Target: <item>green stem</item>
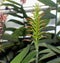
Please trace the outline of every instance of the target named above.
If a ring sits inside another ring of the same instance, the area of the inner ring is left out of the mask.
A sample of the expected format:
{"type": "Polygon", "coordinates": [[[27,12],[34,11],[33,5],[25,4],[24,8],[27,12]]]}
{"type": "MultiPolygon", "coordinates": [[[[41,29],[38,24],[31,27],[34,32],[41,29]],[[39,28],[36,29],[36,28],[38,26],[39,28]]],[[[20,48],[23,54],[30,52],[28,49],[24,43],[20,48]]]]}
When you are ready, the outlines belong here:
{"type": "Polygon", "coordinates": [[[37,47],[36,52],[36,63],[38,63],[38,52],[39,52],[37,47]]]}

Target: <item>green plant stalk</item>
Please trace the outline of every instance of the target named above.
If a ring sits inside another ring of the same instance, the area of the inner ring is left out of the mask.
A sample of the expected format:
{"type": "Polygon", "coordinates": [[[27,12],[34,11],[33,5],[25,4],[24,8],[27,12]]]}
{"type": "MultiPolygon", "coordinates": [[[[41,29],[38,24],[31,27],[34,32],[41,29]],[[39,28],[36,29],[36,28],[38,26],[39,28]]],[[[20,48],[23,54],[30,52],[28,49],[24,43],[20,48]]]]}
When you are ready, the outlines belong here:
{"type": "Polygon", "coordinates": [[[33,36],[33,40],[36,50],[36,63],[38,63],[38,57],[39,59],[38,55],[39,49],[38,43],[39,45],[39,40],[43,37],[43,33],[45,32],[41,31],[45,26],[45,23],[43,21],[45,20],[41,20],[41,18],[43,14],[41,13],[40,15],[40,8],[38,4],[35,5],[35,10],[33,14],[33,17],[31,21],[32,23],[31,24],[31,28],[33,33],[32,38],[33,36]]]}
{"type": "Polygon", "coordinates": [[[39,49],[38,44],[36,44],[37,43],[39,42],[36,42],[35,44],[36,48],[36,63],[38,63],[38,55],[39,49]],[[36,47],[36,45],[37,45],[37,46],[36,47]]]}
{"type": "Polygon", "coordinates": [[[33,35],[33,40],[35,45],[36,51],[36,63],[38,63],[38,58],[39,46],[38,48],[39,39],[41,38],[41,34],[40,29],[41,28],[40,25],[40,13],[39,15],[40,9],[38,4],[35,5],[35,10],[33,14],[34,15],[32,23],[32,27],[33,35]]]}

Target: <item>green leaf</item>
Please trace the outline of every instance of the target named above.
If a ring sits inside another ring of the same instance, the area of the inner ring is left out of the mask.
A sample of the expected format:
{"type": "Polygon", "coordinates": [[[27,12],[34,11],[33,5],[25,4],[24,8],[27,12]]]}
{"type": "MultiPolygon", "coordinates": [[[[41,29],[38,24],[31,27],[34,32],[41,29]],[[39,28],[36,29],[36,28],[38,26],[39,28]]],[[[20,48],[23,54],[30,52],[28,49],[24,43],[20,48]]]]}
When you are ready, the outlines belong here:
{"type": "Polygon", "coordinates": [[[58,40],[53,39],[49,38],[51,39],[46,39],[40,40],[40,43],[47,43],[51,44],[52,43],[56,43],[58,40]]]}
{"type": "Polygon", "coordinates": [[[22,16],[21,16],[16,13],[10,12],[11,13],[7,13],[15,17],[22,18],[24,17],[22,16]]]}
{"type": "Polygon", "coordinates": [[[55,53],[51,52],[49,53],[44,55],[38,60],[40,61],[53,56],[56,55],[55,53]]]}
{"type": "Polygon", "coordinates": [[[6,49],[11,47],[15,45],[13,42],[10,42],[2,44],[3,49],[6,49]]]}
{"type": "Polygon", "coordinates": [[[36,51],[33,51],[29,53],[22,62],[23,63],[29,63],[30,60],[33,59],[36,54],[36,51]]]}
{"type": "Polygon", "coordinates": [[[56,58],[47,62],[48,63],[60,63],[60,57],[56,58]]]}
{"type": "Polygon", "coordinates": [[[60,50],[56,47],[49,44],[47,44],[47,48],[51,49],[53,52],[60,54],[60,50]]]}
{"type": "Polygon", "coordinates": [[[36,58],[34,58],[30,60],[29,63],[30,63],[36,60],[36,58]]]}
{"type": "Polygon", "coordinates": [[[8,20],[10,21],[20,25],[24,25],[24,23],[20,21],[13,19],[8,20]]]}
{"type": "Polygon", "coordinates": [[[13,10],[18,13],[22,13],[22,11],[21,6],[18,6],[12,3],[3,3],[3,5],[8,6],[14,7],[13,8],[13,10]]]}
{"type": "Polygon", "coordinates": [[[10,6],[14,8],[19,8],[19,7],[11,3],[4,3],[1,5],[10,6]]]}
{"type": "Polygon", "coordinates": [[[52,0],[37,0],[45,4],[46,5],[53,7],[57,6],[56,5],[52,0]]]}
{"type": "Polygon", "coordinates": [[[44,30],[41,31],[48,31],[55,30],[55,27],[53,26],[48,26],[42,29],[44,30]]]}
{"type": "Polygon", "coordinates": [[[24,58],[28,52],[29,50],[29,45],[21,51],[10,63],[21,63],[21,62],[24,58]]]}
{"type": "Polygon", "coordinates": [[[6,31],[15,31],[17,29],[15,28],[6,28],[6,31]]]}
{"type": "Polygon", "coordinates": [[[40,50],[39,54],[48,53],[53,52],[49,49],[45,49],[41,51],[40,50]]]}
{"type": "Polygon", "coordinates": [[[50,13],[46,13],[42,18],[43,19],[49,19],[57,17],[56,16],[50,13]]]}

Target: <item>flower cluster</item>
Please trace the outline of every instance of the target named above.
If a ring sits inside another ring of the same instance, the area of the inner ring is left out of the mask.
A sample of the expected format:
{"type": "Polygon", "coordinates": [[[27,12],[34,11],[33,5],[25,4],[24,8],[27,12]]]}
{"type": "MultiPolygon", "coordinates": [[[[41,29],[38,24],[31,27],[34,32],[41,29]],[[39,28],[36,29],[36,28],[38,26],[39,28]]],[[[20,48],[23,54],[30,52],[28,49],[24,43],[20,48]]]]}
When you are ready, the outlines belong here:
{"type": "Polygon", "coordinates": [[[5,22],[7,18],[7,15],[1,12],[0,13],[0,22],[5,22]]]}
{"type": "Polygon", "coordinates": [[[4,22],[5,22],[7,18],[7,14],[5,14],[1,12],[0,13],[0,39],[2,36],[3,32],[4,22]]]}

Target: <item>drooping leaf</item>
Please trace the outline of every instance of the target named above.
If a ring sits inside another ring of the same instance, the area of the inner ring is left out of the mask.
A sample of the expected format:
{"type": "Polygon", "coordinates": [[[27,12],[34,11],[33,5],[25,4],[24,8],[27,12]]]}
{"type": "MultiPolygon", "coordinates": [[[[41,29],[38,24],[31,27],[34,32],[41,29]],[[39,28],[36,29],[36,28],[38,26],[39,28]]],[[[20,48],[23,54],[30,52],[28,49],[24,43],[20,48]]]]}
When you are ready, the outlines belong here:
{"type": "Polygon", "coordinates": [[[25,18],[24,17],[19,15],[16,13],[11,12],[7,14],[14,16],[15,17],[21,18],[25,18]]]}
{"type": "Polygon", "coordinates": [[[15,31],[17,29],[15,28],[6,28],[6,31],[15,31]]]}
{"type": "Polygon", "coordinates": [[[40,61],[53,56],[56,55],[55,53],[51,52],[49,53],[48,53],[41,57],[39,60],[40,61]]]}
{"type": "Polygon", "coordinates": [[[60,54],[60,50],[57,48],[49,44],[47,44],[47,48],[51,49],[52,51],[58,54],[60,54]]]}
{"type": "Polygon", "coordinates": [[[19,8],[19,7],[11,3],[4,3],[1,5],[10,6],[14,8],[19,8]]]}
{"type": "Polygon", "coordinates": [[[10,20],[8,20],[13,22],[20,25],[24,25],[24,23],[18,20],[12,19],[10,20]]]}
{"type": "Polygon", "coordinates": [[[33,59],[36,54],[36,51],[33,51],[29,53],[22,62],[23,63],[29,63],[30,60],[33,59]]]}
{"type": "Polygon", "coordinates": [[[49,44],[57,42],[59,40],[53,39],[49,38],[51,39],[44,39],[39,41],[42,43],[49,43],[49,44]]]}
{"type": "Polygon", "coordinates": [[[42,18],[43,19],[49,19],[57,17],[56,16],[50,13],[46,13],[42,18]]]}
{"type": "Polygon", "coordinates": [[[38,0],[41,2],[45,4],[46,5],[53,7],[57,6],[56,5],[52,0],[38,0]]]}
{"type": "Polygon", "coordinates": [[[28,52],[29,50],[29,45],[21,51],[10,63],[21,63],[21,62],[24,58],[28,52]]]}
{"type": "Polygon", "coordinates": [[[3,44],[2,45],[3,49],[6,49],[11,47],[15,45],[13,42],[7,42],[3,44]]]}
{"type": "Polygon", "coordinates": [[[60,63],[60,57],[56,58],[47,62],[48,63],[60,63]]]}
{"type": "Polygon", "coordinates": [[[48,31],[55,30],[55,27],[53,26],[48,26],[44,28],[43,31],[48,31]]]}
{"type": "Polygon", "coordinates": [[[53,52],[49,49],[45,49],[43,50],[42,50],[38,53],[40,54],[47,53],[47,54],[51,52],[53,52]]]}
{"type": "Polygon", "coordinates": [[[46,39],[40,40],[40,43],[47,43],[51,44],[52,43],[56,43],[58,40],[53,39],[49,38],[51,39],[46,39]]]}

